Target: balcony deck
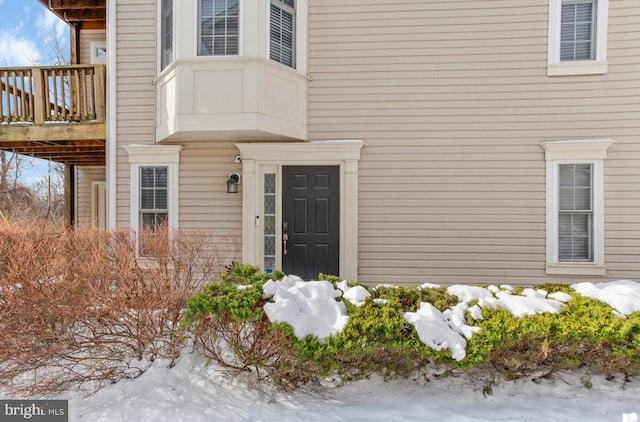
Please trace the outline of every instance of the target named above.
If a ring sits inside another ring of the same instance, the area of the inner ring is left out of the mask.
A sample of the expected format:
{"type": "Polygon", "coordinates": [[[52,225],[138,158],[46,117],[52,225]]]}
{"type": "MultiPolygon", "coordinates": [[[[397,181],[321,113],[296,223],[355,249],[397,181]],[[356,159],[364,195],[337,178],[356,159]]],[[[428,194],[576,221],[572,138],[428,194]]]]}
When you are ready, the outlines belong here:
{"type": "Polygon", "coordinates": [[[73,165],[104,165],[106,132],[105,121],[105,65],[71,65],[65,66],[0,68],[0,149],[33,156],[73,165]]]}

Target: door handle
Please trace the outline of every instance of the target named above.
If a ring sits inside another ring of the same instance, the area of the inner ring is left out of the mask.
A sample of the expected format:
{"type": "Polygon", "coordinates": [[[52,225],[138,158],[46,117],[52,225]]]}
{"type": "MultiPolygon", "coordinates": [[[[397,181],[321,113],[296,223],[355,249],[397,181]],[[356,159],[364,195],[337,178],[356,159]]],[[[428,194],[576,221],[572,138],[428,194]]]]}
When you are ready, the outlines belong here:
{"type": "Polygon", "coordinates": [[[287,233],[283,233],[283,255],[287,255],[288,251],[287,250],[287,244],[289,237],[287,233]]]}
{"type": "Polygon", "coordinates": [[[282,224],[282,228],[283,252],[282,250],[283,255],[287,255],[288,252],[287,247],[287,243],[289,239],[288,232],[288,222],[283,222],[282,224]]]}

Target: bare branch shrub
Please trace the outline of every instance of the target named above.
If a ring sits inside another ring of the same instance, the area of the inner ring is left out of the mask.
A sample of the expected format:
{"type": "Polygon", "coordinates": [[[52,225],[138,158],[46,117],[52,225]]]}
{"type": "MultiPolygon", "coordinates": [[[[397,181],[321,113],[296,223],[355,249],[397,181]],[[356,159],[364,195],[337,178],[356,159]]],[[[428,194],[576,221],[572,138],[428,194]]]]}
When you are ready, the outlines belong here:
{"type": "Polygon", "coordinates": [[[92,229],[64,230],[52,233],[43,231],[41,227],[3,222],[0,226],[0,385],[16,393],[50,394],[70,389],[80,389],[90,394],[106,383],[115,382],[122,378],[139,376],[157,358],[167,359],[169,366],[178,357],[184,345],[185,337],[176,328],[189,297],[203,284],[217,280],[224,267],[222,252],[213,246],[214,238],[203,232],[187,233],[160,228],[153,233],[143,233],[146,250],[145,258],[137,258],[136,244],[129,231],[100,231],[92,229]]]}
{"type": "Polygon", "coordinates": [[[197,349],[205,356],[212,359],[218,363],[232,376],[247,371],[251,371],[255,374],[258,381],[268,380],[285,389],[293,389],[318,378],[319,370],[311,361],[301,358],[292,346],[292,341],[289,335],[283,330],[276,330],[265,315],[259,320],[241,321],[233,318],[230,312],[224,312],[219,316],[211,314],[201,319],[197,325],[194,335],[197,349]]]}

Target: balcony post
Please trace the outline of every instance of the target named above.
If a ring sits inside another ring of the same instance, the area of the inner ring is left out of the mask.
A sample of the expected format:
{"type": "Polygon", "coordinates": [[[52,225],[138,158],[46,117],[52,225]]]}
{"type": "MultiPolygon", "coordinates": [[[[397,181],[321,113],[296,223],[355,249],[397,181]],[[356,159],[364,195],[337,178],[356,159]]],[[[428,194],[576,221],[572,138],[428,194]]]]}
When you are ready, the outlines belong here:
{"type": "Polygon", "coordinates": [[[105,67],[102,65],[95,65],[94,68],[94,90],[95,94],[94,103],[96,115],[96,123],[104,123],[105,121],[106,112],[105,89],[105,67]]]}
{"type": "Polygon", "coordinates": [[[34,112],[34,116],[33,116],[35,124],[44,124],[45,118],[45,103],[44,80],[41,68],[31,68],[33,89],[34,112]]]}

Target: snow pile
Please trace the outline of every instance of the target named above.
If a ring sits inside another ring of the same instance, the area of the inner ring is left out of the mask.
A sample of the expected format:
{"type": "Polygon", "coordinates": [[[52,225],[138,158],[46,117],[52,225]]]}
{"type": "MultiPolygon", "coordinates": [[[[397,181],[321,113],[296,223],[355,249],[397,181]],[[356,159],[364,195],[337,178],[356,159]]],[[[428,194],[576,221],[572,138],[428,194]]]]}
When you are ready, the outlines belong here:
{"type": "MultiPolygon", "coordinates": [[[[472,335],[481,329],[478,327],[466,324],[466,312],[470,313],[474,320],[482,319],[482,307],[506,309],[517,317],[547,312],[552,313],[560,313],[564,302],[568,301],[572,297],[559,295],[549,298],[545,290],[524,289],[521,295],[513,295],[511,286],[490,286],[486,288],[462,285],[454,285],[446,289],[448,293],[457,296],[460,301],[457,305],[441,312],[426,302],[422,302],[419,310],[415,313],[409,312],[404,314],[406,320],[415,327],[419,337],[422,342],[435,350],[450,349],[454,359],[461,361],[466,355],[466,339],[471,339],[472,335]],[[478,303],[471,306],[472,301],[478,303]]],[[[419,289],[438,288],[436,285],[422,284],[419,289]]]]}
{"type": "Polygon", "coordinates": [[[440,311],[427,302],[422,302],[417,312],[405,312],[404,316],[407,321],[415,327],[420,339],[424,344],[437,351],[447,347],[451,350],[453,358],[459,361],[463,359],[466,355],[466,341],[461,335],[454,331],[440,311]]]}
{"type": "Polygon", "coordinates": [[[578,283],[570,286],[575,290],[582,295],[605,302],[613,308],[621,316],[625,316],[635,312],[640,311],[640,283],[627,280],[621,280],[596,284],[589,283],[578,283]]]}
{"type": "Polygon", "coordinates": [[[349,287],[347,282],[348,281],[344,280],[338,283],[337,282],[337,286],[343,293],[343,297],[351,303],[359,307],[363,305],[368,297],[372,296],[363,286],[359,286],[349,287]]]}
{"type": "Polygon", "coordinates": [[[342,295],[341,291],[334,289],[333,285],[326,281],[310,281],[306,282],[296,276],[286,276],[282,281],[274,282],[270,280],[262,287],[266,298],[273,298],[273,302],[264,305],[264,310],[270,321],[287,323],[293,327],[296,337],[301,339],[309,335],[315,335],[322,343],[327,337],[342,331],[348,320],[345,304],[335,300],[342,295]]]}

